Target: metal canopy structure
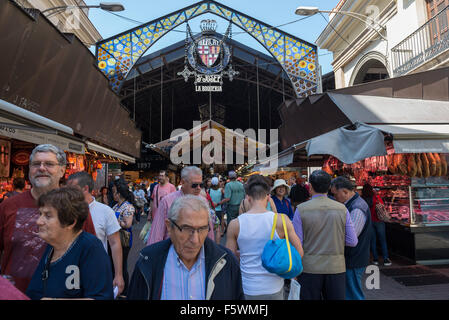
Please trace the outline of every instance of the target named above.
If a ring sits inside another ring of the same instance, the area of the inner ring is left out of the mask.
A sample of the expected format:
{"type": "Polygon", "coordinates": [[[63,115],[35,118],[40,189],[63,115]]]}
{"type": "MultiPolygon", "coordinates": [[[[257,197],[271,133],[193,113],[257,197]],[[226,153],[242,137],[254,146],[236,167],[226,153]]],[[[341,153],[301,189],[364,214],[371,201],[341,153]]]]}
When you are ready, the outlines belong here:
{"type": "Polygon", "coordinates": [[[125,80],[135,64],[152,45],[169,32],[183,23],[206,13],[211,13],[229,21],[243,30],[256,39],[274,58],[286,73],[297,98],[317,92],[319,79],[318,72],[318,58],[316,46],[287,33],[212,0],[206,0],[177,11],[97,43],[96,48],[97,63],[100,70],[107,76],[114,91],[118,94],[125,80]]]}
{"type": "Polygon", "coordinates": [[[228,42],[232,46],[233,66],[240,74],[231,82],[224,78],[223,92],[214,92],[210,95],[205,92],[195,92],[193,78],[186,83],[184,78],[176,73],[183,70],[184,66],[185,41],[181,41],[144,57],[137,61],[124,82],[119,94],[122,98],[122,104],[127,108],[141,130],[143,134],[142,140],[148,143],[155,143],[169,138],[172,131],[178,128],[191,129],[193,122],[199,120],[203,122],[211,119],[231,129],[266,128],[277,128],[282,124],[277,107],[285,100],[294,99],[296,95],[283,69],[275,59],[236,41],[228,42]]]}

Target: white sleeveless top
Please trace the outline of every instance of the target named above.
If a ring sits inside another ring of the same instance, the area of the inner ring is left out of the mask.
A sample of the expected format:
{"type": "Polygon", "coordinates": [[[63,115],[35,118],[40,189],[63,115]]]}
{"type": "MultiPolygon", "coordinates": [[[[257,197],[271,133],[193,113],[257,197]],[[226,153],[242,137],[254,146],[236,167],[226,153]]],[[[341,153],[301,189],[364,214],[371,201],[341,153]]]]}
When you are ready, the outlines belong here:
{"type": "MultiPolygon", "coordinates": [[[[278,275],[268,272],[262,265],[262,261],[261,257],[265,244],[270,239],[273,223],[274,213],[270,211],[259,214],[243,214],[238,217],[240,231],[237,240],[238,245],[240,252],[240,265],[242,276],[242,284],[244,293],[248,295],[256,295],[273,294],[279,292],[282,288],[284,284],[284,279],[278,275]]],[[[275,230],[274,240],[280,238],[275,230]]]]}

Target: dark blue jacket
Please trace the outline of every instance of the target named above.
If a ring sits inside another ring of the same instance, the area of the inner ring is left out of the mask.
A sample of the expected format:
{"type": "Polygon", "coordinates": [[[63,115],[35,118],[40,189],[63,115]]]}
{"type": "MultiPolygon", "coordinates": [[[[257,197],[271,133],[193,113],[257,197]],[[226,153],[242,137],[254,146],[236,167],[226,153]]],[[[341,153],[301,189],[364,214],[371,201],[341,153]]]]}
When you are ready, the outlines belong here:
{"type": "MultiPolygon", "coordinates": [[[[240,267],[236,258],[230,250],[216,244],[207,237],[204,244],[206,275],[206,299],[215,300],[244,300],[240,267]]],[[[140,253],[140,257],[136,264],[132,278],[129,287],[127,296],[129,300],[160,300],[162,290],[164,270],[169,250],[172,243],[170,239],[167,239],[144,248],[140,253]]]]}
{"type": "Polygon", "coordinates": [[[349,269],[359,268],[363,268],[369,265],[370,249],[370,242],[372,229],[371,224],[371,213],[369,208],[366,202],[360,197],[358,193],[357,193],[345,204],[349,212],[355,209],[360,209],[364,213],[366,220],[364,227],[362,231],[358,237],[358,243],[356,247],[345,247],[345,254],[346,268],[349,269]]]}

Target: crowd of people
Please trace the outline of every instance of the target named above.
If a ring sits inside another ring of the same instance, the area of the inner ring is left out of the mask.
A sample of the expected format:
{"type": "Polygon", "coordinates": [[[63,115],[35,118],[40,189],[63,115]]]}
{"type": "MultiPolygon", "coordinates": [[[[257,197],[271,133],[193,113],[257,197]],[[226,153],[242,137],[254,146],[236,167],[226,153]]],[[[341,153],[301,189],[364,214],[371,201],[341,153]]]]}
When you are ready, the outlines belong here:
{"type": "Polygon", "coordinates": [[[305,175],[287,182],[281,178],[274,181],[260,175],[252,175],[244,184],[234,171],[228,172],[228,180],[218,176],[206,178],[200,168],[193,166],[182,168],[179,189],[170,182],[166,171],[160,171],[156,182],[148,186],[135,184],[132,190],[123,178],[118,178],[100,190],[97,199],[93,195],[94,181],[87,172],[75,172],[61,185],[66,163],[65,152],[52,145],[39,145],[31,152],[29,170],[30,189],[9,195],[0,205],[0,230],[1,280],[0,285],[8,288],[0,292],[0,298],[23,299],[111,299],[152,300],[166,299],[187,300],[221,299],[234,300],[284,300],[290,281],[266,270],[262,264],[262,253],[273,229],[275,239],[287,238],[302,258],[303,272],[295,279],[301,284],[300,299],[307,300],[333,299],[363,300],[362,274],[370,262],[370,250],[373,257],[372,263],[379,264],[376,243],[380,241],[384,265],[391,265],[385,239],[385,224],[376,217],[375,206],[382,201],[370,185],[365,185],[360,196],[351,181],[344,177],[333,178],[323,170],[313,171],[308,180],[305,175]],[[141,239],[146,243],[133,270],[128,270],[128,256],[133,243],[141,239]],[[133,234],[133,222],[146,215],[148,227],[140,238],[133,234]],[[282,215],[285,219],[275,219],[275,215],[282,215]]]}

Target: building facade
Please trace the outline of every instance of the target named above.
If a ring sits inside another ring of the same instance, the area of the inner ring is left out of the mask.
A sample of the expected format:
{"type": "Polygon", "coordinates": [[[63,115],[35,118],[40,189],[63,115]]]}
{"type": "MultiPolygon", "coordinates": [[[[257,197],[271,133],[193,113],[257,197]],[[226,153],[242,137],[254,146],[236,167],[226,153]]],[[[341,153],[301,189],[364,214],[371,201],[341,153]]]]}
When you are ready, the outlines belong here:
{"type": "Polygon", "coordinates": [[[449,13],[449,0],[342,0],[333,11],[342,12],[329,14],[329,23],[316,41],[318,46],[333,53],[333,67],[335,74],[335,84],[337,89],[377,80],[401,76],[413,73],[449,66],[449,25],[448,21],[449,13]],[[354,15],[362,19],[357,19],[354,15]]]}
{"type": "Polygon", "coordinates": [[[66,6],[70,8],[63,8],[56,10],[50,10],[45,13],[45,16],[63,33],[74,33],[88,48],[103,39],[100,34],[88,17],[89,12],[89,8],[77,9],[72,7],[79,6],[86,6],[86,3],[82,0],[15,0],[15,2],[24,8],[31,8],[38,9],[42,12],[51,8],[62,7],[66,6]]]}

